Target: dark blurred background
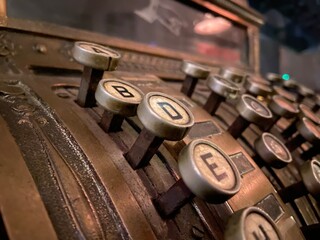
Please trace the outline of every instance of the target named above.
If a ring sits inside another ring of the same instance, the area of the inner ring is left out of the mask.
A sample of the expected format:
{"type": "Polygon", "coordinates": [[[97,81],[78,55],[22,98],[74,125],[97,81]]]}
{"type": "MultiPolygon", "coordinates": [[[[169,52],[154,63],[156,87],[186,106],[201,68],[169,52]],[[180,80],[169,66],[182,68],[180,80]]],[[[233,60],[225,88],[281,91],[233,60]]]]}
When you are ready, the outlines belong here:
{"type": "Polygon", "coordinates": [[[259,1],[253,0],[249,0],[249,5],[261,13],[265,18],[266,23],[261,29],[261,68],[262,72],[273,71],[283,73],[287,73],[299,81],[319,91],[320,87],[320,56],[319,46],[320,40],[320,0],[265,0],[259,1]]]}
{"type": "MultiPolygon", "coordinates": [[[[160,1],[140,0],[57,0],[53,1],[43,0],[7,0],[8,8],[8,16],[13,17],[40,20],[103,33],[113,36],[122,37],[152,45],[165,47],[197,54],[202,54],[232,62],[245,64],[248,60],[247,51],[247,42],[242,28],[232,25],[232,29],[212,36],[208,36],[195,34],[193,28],[189,28],[196,22],[212,16],[206,16],[202,13],[183,6],[180,1],[166,0],[161,1],[160,15],[166,16],[165,20],[156,21],[150,16],[146,18],[140,17],[137,11],[150,7],[150,3],[160,1]],[[229,54],[221,55],[222,51],[229,54]]],[[[260,38],[261,46],[261,70],[262,74],[269,72],[286,73],[295,79],[316,90],[320,91],[320,83],[318,79],[320,74],[320,56],[319,52],[320,32],[320,0],[265,0],[261,1],[253,0],[246,1],[240,0],[233,0],[250,6],[263,14],[266,24],[262,26],[260,38]]]]}

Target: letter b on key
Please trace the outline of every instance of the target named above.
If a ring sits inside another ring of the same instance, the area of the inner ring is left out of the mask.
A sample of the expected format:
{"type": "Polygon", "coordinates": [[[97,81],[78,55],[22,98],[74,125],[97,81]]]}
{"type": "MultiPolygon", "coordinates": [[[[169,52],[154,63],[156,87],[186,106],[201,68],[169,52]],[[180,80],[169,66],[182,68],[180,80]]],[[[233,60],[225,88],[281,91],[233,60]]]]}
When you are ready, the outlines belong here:
{"type": "Polygon", "coordinates": [[[128,89],[123,86],[112,86],[119,94],[125,98],[131,98],[135,96],[130,92],[129,93],[128,89]]]}

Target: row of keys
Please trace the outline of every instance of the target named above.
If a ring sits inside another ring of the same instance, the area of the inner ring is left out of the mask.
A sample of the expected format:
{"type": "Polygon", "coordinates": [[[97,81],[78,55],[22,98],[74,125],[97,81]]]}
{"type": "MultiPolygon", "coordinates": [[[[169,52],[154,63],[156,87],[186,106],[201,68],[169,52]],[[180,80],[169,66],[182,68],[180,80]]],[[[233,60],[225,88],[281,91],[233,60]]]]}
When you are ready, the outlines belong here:
{"type": "MultiPolygon", "coordinates": [[[[305,105],[298,106],[289,100],[295,100],[290,93],[276,85],[276,91],[279,95],[272,96],[268,106],[272,113],[272,117],[270,120],[270,113],[266,114],[261,118],[255,118],[254,116],[257,112],[253,110],[253,115],[246,115],[246,104],[243,104],[243,96],[236,107],[240,114],[236,121],[229,128],[230,133],[236,138],[240,136],[243,131],[247,128],[250,123],[263,124],[264,131],[269,131],[279,120],[281,118],[291,119],[296,118],[301,120],[298,125],[298,121],[294,122],[292,127],[288,131],[284,131],[283,135],[294,134],[296,125],[305,126],[305,121],[301,119],[305,117],[311,120],[314,123],[307,123],[308,127],[298,128],[302,131],[301,135],[308,136],[305,141],[300,137],[296,137],[301,141],[293,141],[295,144],[293,149],[299,147],[303,142],[307,141],[311,143],[315,143],[319,141],[317,124],[319,124],[319,118],[305,105]],[[310,132],[311,128],[315,129],[315,132],[310,132]]],[[[221,102],[227,98],[235,98],[240,91],[240,90],[232,80],[234,78],[239,79],[242,72],[236,71],[233,75],[231,70],[227,71],[226,75],[230,80],[217,76],[213,76],[209,75],[209,69],[199,64],[185,61],[183,64],[182,70],[186,73],[186,78],[183,84],[181,91],[190,97],[195,89],[195,85],[200,77],[203,78],[208,75],[207,85],[211,91],[211,93],[204,107],[210,114],[214,115],[221,102]]],[[[255,96],[259,96],[268,97],[273,92],[268,81],[258,77],[247,76],[244,86],[247,92],[255,96]]],[[[314,92],[303,86],[298,87],[301,96],[310,97],[314,92]]],[[[279,75],[269,73],[268,78],[272,83],[276,83],[279,85],[282,81],[279,75]]],[[[310,157],[310,152],[317,152],[313,149],[306,155],[310,157]]],[[[258,109],[263,109],[268,112],[267,108],[261,107],[258,109]]],[[[255,104],[255,106],[259,106],[262,104],[255,104]]],[[[289,85],[289,86],[293,85],[292,81],[289,85]]],[[[288,143],[289,147],[292,143],[288,143]]]]}
{"type": "MultiPolygon", "coordinates": [[[[136,109],[142,98],[141,92],[132,85],[130,87],[127,83],[117,80],[108,80],[100,83],[96,92],[96,98],[98,103],[106,109],[100,125],[107,131],[115,131],[119,130],[124,117],[127,117],[135,115],[136,109]],[[115,99],[112,95],[107,92],[113,89],[113,93],[119,93],[115,99]],[[112,83],[116,82],[116,86],[111,87],[112,83]],[[120,103],[118,97],[122,98],[120,103]]],[[[232,136],[236,138],[245,130],[250,123],[265,124],[265,120],[271,118],[270,110],[254,98],[248,95],[243,95],[236,107],[240,114],[234,123],[228,129],[232,136]]],[[[220,77],[215,76],[209,79],[209,85],[213,90],[204,108],[208,108],[209,103],[215,102],[213,109],[217,109],[219,101],[211,101],[217,97],[226,96],[237,95],[237,87],[232,85],[232,82],[220,77]]],[[[274,96],[269,106],[274,115],[279,115],[276,117],[285,116],[291,117],[297,110],[284,99],[278,96],[274,96]]],[[[307,122],[307,127],[302,128],[302,135],[307,137],[302,138],[297,135],[297,139],[286,144],[292,149],[298,147],[303,141],[305,139],[310,142],[317,141],[317,132],[310,132],[312,125],[307,120],[301,122],[303,123],[307,122]],[[306,129],[310,130],[306,135],[306,129]]],[[[197,77],[202,76],[204,69],[196,68],[194,64],[188,63],[185,67],[192,75],[197,77]]],[[[153,132],[156,137],[169,140],[172,134],[158,133],[162,129],[158,129],[154,126],[149,126],[148,132],[153,132]]],[[[148,112],[147,107],[141,107],[141,116],[148,112]]],[[[103,50],[96,47],[92,50],[96,53],[103,50]]],[[[105,56],[110,50],[108,48],[104,53],[105,56]]],[[[76,58],[79,54],[75,50],[76,58]]],[[[119,56],[113,53],[111,53],[117,58],[119,56]]],[[[74,49],[78,49],[78,45],[76,45],[74,49]]],[[[97,68],[102,66],[94,65],[97,68]]],[[[209,112],[213,114],[214,110],[209,112]]],[[[86,51],[90,48],[86,47],[86,51]]],[[[153,144],[152,140],[149,144],[153,144]]],[[[145,120],[146,125],[148,124],[145,120]]]]}
{"type": "MultiPolygon", "coordinates": [[[[86,48],[81,47],[81,42],[74,45],[74,58],[85,66],[84,68],[83,81],[81,81],[82,86],[80,88],[80,92],[78,98],[78,103],[83,106],[91,106],[93,101],[94,103],[92,89],[87,88],[90,86],[94,89],[97,81],[100,77],[102,73],[101,69],[104,70],[114,70],[119,60],[120,56],[117,52],[107,48],[102,48],[98,45],[90,44],[92,45],[85,45],[86,48]],[[96,54],[91,55],[90,50],[96,54]],[[108,55],[112,56],[111,58],[107,57],[108,55]],[[84,96],[85,93],[89,96],[84,96]],[[98,54],[104,52],[102,55],[98,54]],[[85,51],[80,50],[85,49],[85,51]]],[[[208,81],[212,89],[212,93],[206,104],[206,108],[210,110],[213,114],[221,101],[221,96],[236,96],[238,89],[225,81],[221,84],[222,80],[217,77],[213,77],[211,81],[208,81]]],[[[274,114],[278,116],[274,118],[274,122],[282,116],[290,117],[299,110],[296,109],[283,99],[277,95],[269,105],[274,114]]],[[[189,79],[194,83],[198,78],[205,78],[209,73],[207,69],[189,62],[184,62],[182,68],[187,74],[187,78],[185,82],[186,83],[190,82],[189,79]]],[[[192,94],[191,90],[195,87],[190,85],[187,91],[189,91],[188,95],[192,94]]],[[[269,126],[273,126],[272,121],[269,126]]],[[[185,89],[185,83],[182,90],[185,89]]]]}
{"type": "Polygon", "coordinates": [[[299,109],[298,114],[295,114],[291,119],[291,123],[286,126],[281,133],[283,138],[289,140],[286,144],[291,151],[298,149],[303,143],[307,142],[313,145],[307,150],[301,153],[299,157],[303,160],[308,160],[314,157],[319,154],[319,150],[317,146],[320,142],[319,141],[319,132],[320,116],[316,113],[320,108],[320,98],[319,94],[315,94],[314,91],[300,84],[293,80],[286,81],[282,81],[280,75],[274,74],[267,75],[269,81],[274,81],[274,79],[278,79],[277,84],[274,88],[277,92],[291,102],[296,102],[300,103],[297,109],[299,109]],[[312,100],[313,104],[311,107],[307,106],[308,102],[301,104],[303,100],[312,100]]]}
{"type": "MultiPolygon", "coordinates": [[[[305,160],[311,159],[320,153],[317,146],[320,142],[319,133],[319,118],[314,111],[318,111],[317,102],[312,109],[303,104],[298,105],[293,102],[300,97],[298,101],[302,102],[303,98],[311,97],[314,93],[305,87],[301,86],[298,87],[300,95],[289,92],[288,90],[281,87],[282,79],[277,75],[277,86],[272,89],[269,81],[253,78],[249,76],[244,85],[247,93],[256,96],[262,96],[265,98],[270,98],[268,106],[272,113],[273,117],[267,126],[262,128],[264,131],[268,131],[282,118],[290,119],[295,119],[289,127],[289,131],[284,131],[282,135],[288,135],[287,139],[294,134],[296,135],[286,143],[291,152],[306,142],[314,145],[302,154],[301,153],[301,158],[305,160]]],[[[310,193],[315,199],[319,200],[319,192],[315,194],[316,189],[319,185],[318,179],[314,178],[311,180],[309,185],[302,181],[289,187],[280,192],[281,197],[287,196],[283,200],[290,203],[293,199],[298,198],[310,193]]],[[[246,119],[242,120],[241,114],[230,127],[236,129],[234,137],[239,137],[250,123],[255,123],[254,118],[249,121],[246,119]]],[[[317,176],[316,165],[311,169],[312,164],[309,160],[300,168],[302,179],[304,179],[307,175],[312,178],[317,176]],[[308,166],[310,170],[313,169],[314,173],[302,170],[308,166]],[[305,175],[303,174],[309,172],[305,175]]],[[[283,162],[277,161],[278,166],[274,165],[271,167],[280,168],[293,161],[291,155],[287,148],[285,147],[280,149],[286,149],[286,151],[282,151],[282,156],[291,156],[288,158],[285,157],[283,162]],[[290,159],[286,164],[285,159],[290,159]]],[[[253,156],[253,158],[260,167],[264,166],[264,163],[259,155],[266,153],[260,153],[263,148],[255,143],[255,151],[260,152],[257,156],[253,156]]],[[[266,119],[257,122],[264,125],[267,123],[266,119]]],[[[209,76],[207,82],[210,82],[213,76],[209,76]]],[[[240,105],[238,101],[236,108],[240,105]]],[[[278,140],[281,145],[284,144],[278,140]]],[[[260,145],[262,142],[260,137],[260,145]]],[[[261,135],[267,134],[266,132],[261,135]]]]}
{"type": "MultiPolygon", "coordinates": [[[[124,117],[130,117],[136,115],[137,106],[142,100],[142,92],[134,86],[118,79],[109,79],[100,81],[96,93],[96,99],[99,105],[106,109],[101,120],[100,125],[106,132],[115,131],[119,131],[124,117]]],[[[174,134],[175,129],[170,129],[170,126],[163,119],[165,115],[162,114],[160,118],[162,120],[159,124],[157,123],[158,119],[153,119],[149,109],[152,109],[152,104],[147,104],[153,100],[151,100],[147,96],[139,108],[138,116],[145,128],[139,137],[144,142],[151,133],[158,138],[170,140],[180,140],[181,138],[180,134],[174,134]],[[180,137],[177,139],[171,139],[175,135],[180,137]],[[166,135],[165,131],[169,132],[166,135]]],[[[255,116],[254,114],[258,112],[257,109],[261,108],[260,112],[266,112],[270,115],[267,108],[260,102],[248,95],[243,95],[242,100],[239,105],[241,119],[247,123],[254,122],[254,119],[260,120],[259,115],[255,116]],[[247,109],[247,105],[252,107],[247,109]],[[245,118],[249,119],[248,122],[245,118]]],[[[176,113],[169,116],[172,118],[177,118],[180,116],[190,116],[190,113],[179,111],[177,111],[177,105],[172,102],[168,102],[168,96],[166,96],[166,100],[163,100],[162,107],[165,106],[165,110],[170,114],[170,110],[176,113]]],[[[134,168],[138,168],[141,164],[144,165],[148,162],[145,157],[137,158],[136,147],[126,155],[134,168]],[[137,163],[132,163],[135,158],[137,163]],[[144,164],[141,162],[147,162],[144,164]]],[[[273,160],[267,157],[263,160],[272,166],[283,165],[282,159],[284,158],[279,157],[273,160]]],[[[144,149],[149,149],[151,145],[155,146],[155,140],[145,143],[144,149]]],[[[236,137],[235,127],[230,127],[229,132],[236,137]]],[[[259,144],[259,149],[266,149],[268,146],[259,144]]],[[[238,120],[231,126],[239,126],[238,120]]],[[[158,140],[159,144],[161,144],[162,140],[158,140]]],[[[283,162],[289,162],[286,158],[283,162]]],[[[240,124],[241,126],[245,126],[247,124],[240,124]]],[[[141,145],[138,140],[136,144],[141,145]]],[[[146,156],[151,154],[146,152],[146,156]]],[[[153,148],[155,152],[157,149],[153,148]]],[[[154,95],[152,98],[156,98],[154,95]]],[[[264,156],[264,154],[259,155],[264,156]]]]}
{"type": "MultiPolygon", "coordinates": [[[[295,145],[294,149],[300,147],[303,142],[307,142],[313,145],[306,151],[299,155],[301,160],[308,160],[313,158],[320,153],[319,150],[319,138],[315,136],[319,134],[319,117],[316,113],[319,109],[317,100],[319,95],[312,96],[313,92],[309,90],[309,94],[305,94],[299,99],[300,103],[304,100],[305,104],[300,104],[298,114],[293,111],[297,105],[293,102],[297,102],[299,95],[292,92],[288,89],[284,89],[282,86],[283,81],[279,75],[277,75],[278,81],[277,86],[273,86],[274,92],[279,95],[280,95],[289,101],[286,108],[288,109],[289,116],[283,116],[293,122],[288,127],[288,131],[283,131],[282,134],[286,139],[293,138],[297,139],[292,141],[295,145]],[[305,105],[310,98],[316,104],[311,108],[305,105]],[[305,139],[299,136],[300,134],[309,138],[305,139]],[[305,126],[297,129],[296,125],[305,126]],[[303,118],[309,119],[307,121],[303,118]]],[[[291,202],[295,199],[311,194],[316,201],[319,201],[319,195],[314,193],[319,186],[319,179],[312,179],[312,177],[317,177],[317,166],[311,167],[311,162],[309,161],[305,163],[298,169],[303,180],[279,192],[279,194],[285,202],[291,202]],[[310,173],[313,168],[314,174],[310,173]],[[308,169],[311,171],[306,171],[303,169],[308,169]],[[307,176],[310,178],[307,181],[307,176]],[[306,181],[310,184],[305,184],[306,181]]],[[[313,224],[301,228],[308,239],[311,235],[314,239],[314,234],[319,231],[319,224],[313,224]]],[[[255,150],[259,152],[259,149],[255,144],[255,150]]],[[[296,165],[300,165],[302,162],[295,162],[296,165]]],[[[286,145],[292,145],[289,141],[286,145]]],[[[276,175],[279,173],[272,171],[276,175]]]]}
{"type": "MultiPolygon", "coordinates": [[[[286,98],[291,101],[300,103],[305,98],[311,97],[315,103],[313,111],[317,111],[320,107],[319,104],[320,96],[314,93],[314,91],[292,80],[287,81],[283,81],[280,75],[276,74],[267,74],[267,80],[257,76],[248,75],[244,72],[236,69],[228,68],[222,68],[220,72],[220,76],[229,80],[237,84],[244,82],[244,86],[247,92],[248,93],[255,96],[264,96],[276,94],[280,95],[286,98]],[[290,92],[287,90],[291,90],[296,88],[296,92],[290,92]]],[[[210,72],[210,68],[199,64],[187,61],[184,61],[182,65],[182,71],[186,74],[186,78],[193,78],[193,84],[196,85],[198,79],[205,79],[205,76],[208,76],[210,72]],[[201,78],[197,75],[202,74],[201,78]],[[192,73],[198,72],[196,75],[192,73]]],[[[186,80],[183,84],[182,91],[190,97],[195,87],[189,88],[187,82],[190,82],[186,80]],[[191,91],[188,94],[187,91],[191,91]]]]}
{"type": "MultiPolygon", "coordinates": [[[[151,92],[145,95],[134,85],[118,79],[104,79],[97,82],[99,75],[91,73],[96,71],[107,70],[114,70],[120,57],[116,52],[108,48],[94,44],[79,42],[75,44],[74,56],[77,61],[85,65],[77,102],[84,107],[94,106],[96,102],[105,109],[100,124],[103,129],[107,132],[119,131],[124,118],[133,116],[137,114],[144,127],[130,150],[124,155],[133,169],[141,168],[147,165],[162,143],[164,139],[177,141],[185,137],[194,123],[194,119],[191,112],[179,101],[163,93],[151,92]]],[[[208,202],[219,203],[226,201],[240,190],[240,174],[228,156],[218,147],[212,143],[205,140],[198,139],[193,141],[182,150],[179,156],[178,162],[181,178],[173,186],[154,201],[155,206],[163,217],[171,216],[194,196],[198,196],[208,202]]],[[[229,133],[236,138],[252,123],[263,125],[266,120],[271,120],[273,116],[272,112],[280,112],[279,116],[288,116],[287,112],[282,113],[280,108],[287,105],[277,99],[281,97],[274,97],[276,104],[271,104],[273,111],[251,95],[242,94],[236,107],[240,115],[229,128],[229,133]]],[[[254,158],[259,164],[267,163],[276,168],[280,168],[292,161],[290,153],[286,147],[273,135],[265,133],[256,141],[256,145],[260,150],[254,158]]],[[[212,92],[204,108],[208,110],[213,115],[224,98],[232,98],[238,96],[239,88],[233,82],[219,76],[213,76],[209,78],[208,85],[212,92]]],[[[208,76],[203,72],[207,69],[194,69],[192,64],[185,64],[185,70],[188,74],[182,91],[191,96],[198,78],[204,78],[208,76]]],[[[258,81],[253,81],[247,86],[248,92],[255,92],[257,96],[262,94],[258,81]]],[[[310,190],[307,184],[304,189],[318,196],[319,190],[314,191],[314,187],[310,190]]],[[[319,166],[318,163],[312,162],[311,166],[319,166]]],[[[312,171],[313,175],[318,173],[318,171],[312,171]]]]}

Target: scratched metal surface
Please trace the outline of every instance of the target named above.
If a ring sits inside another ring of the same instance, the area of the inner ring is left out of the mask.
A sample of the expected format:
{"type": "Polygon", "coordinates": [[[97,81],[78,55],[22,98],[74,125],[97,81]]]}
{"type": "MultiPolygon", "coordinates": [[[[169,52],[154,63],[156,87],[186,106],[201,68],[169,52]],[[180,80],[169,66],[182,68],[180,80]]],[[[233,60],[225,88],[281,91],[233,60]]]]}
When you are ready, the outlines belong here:
{"type": "MultiPolygon", "coordinates": [[[[243,174],[241,191],[226,204],[216,206],[204,204],[198,200],[187,206],[171,221],[164,221],[159,217],[152,204],[151,199],[168,189],[179,176],[177,168],[175,151],[179,151],[174,144],[172,147],[170,142],[166,143],[167,148],[161,148],[159,153],[153,159],[150,165],[146,169],[135,172],[128,165],[122,155],[134,141],[141,126],[137,119],[128,120],[119,134],[109,134],[110,140],[114,142],[112,147],[108,144],[107,135],[99,127],[97,123],[101,116],[102,108],[83,109],[75,104],[74,99],[77,93],[77,86],[78,79],[73,79],[29,76],[20,80],[29,85],[46,103],[41,108],[47,111],[51,109],[55,112],[45,118],[38,113],[39,99],[33,95],[34,101],[29,100],[25,107],[21,107],[22,111],[27,111],[28,118],[33,119],[37,130],[42,129],[40,136],[46,140],[46,146],[54,146],[48,149],[60,151],[68,145],[59,135],[59,131],[66,132],[70,131],[71,135],[80,134],[76,139],[81,148],[89,144],[87,139],[79,140],[84,137],[85,132],[68,120],[69,115],[77,115],[82,122],[94,136],[110,152],[120,151],[120,156],[106,153],[107,158],[114,163],[123,176],[124,180],[141,209],[145,218],[150,225],[157,238],[188,239],[193,237],[193,231],[200,231],[203,239],[211,238],[222,239],[225,223],[229,215],[238,209],[256,204],[271,193],[275,194],[272,186],[264,175],[237,142],[221,130],[207,138],[219,145],[230,155],[240,152],[244,153],[254,167],[253,171],[243,174]],[[58,133],[53,132],[55,124],[49,126],[52,115],[62,119],[53,121],[61,123],[58,133]],[[259,188],[260,184],[266,186],[263,190],[259,188]]],[[[169,89],[166,84],[153,77],[135,77],[131,81],[144,91],[150,91],[155,89],[169,93],[188,102],[198,122],[213,119],[207,114],[190,99],[186,99],[183,95],[173,89],[169,89]]],[[[280,228],[290,229],[287,235],[296,234],[297,230],[292,223],[288,222],[289,213],[285,206],[278,200],[286,212],[279,215],[278,221],[280,228]]],[[[92,172],[88,174],[87,165],[82,162],[81,158],[76,160],[71,157],[75,162],[69,166],[75,174],[84,175],[95,175],[92,172]]],[[[118,232],[123,233],[126,228],[140,228],[132,222],[123,222],[123,228],[117,229],[115,236],[118,237],[118,232]]],[[[74,150],[69,153],[52,154],[55,161],[68,158],[69,154],[74,154],[74,150]]],[[[91,213],[92,209],[79,209],[71,204],[71,210],[91,213]]],[[[88,180],[79,178],[84,187],[88,184],[95,189],[88,180]]],[[[88,220],[78,215],[79,221],[89,225],[88,220]]],[[[120,219],[115,219],[121,223],[122,215],[116,205],[115,210],[120,215],[120,219]]],[[[65,184],[62,189],[67,189],[70,182],[70,177],[65,184]]],[[[113,188],[107,189],[107,193],[118,191],[113,188]]],[[[111,202],[118,201],[117,197],[111,196],[111,202]]],[[[93,199],[92,204],[99,207],[97,200],[93,199]]],[[[118,76],[124,75],[126,79],[129,74],[123,74],[119,71],[118,76]]],[[[18,85],[28,89],[24,84],[18,83],[18,85]]],[[[74,143],[69,147],[78,149],[74,143]]],[[[91,159],[95,156],[88,154],[87,158],[91,159]]],[[[191,141],[186,138],[181,144],[191,141]]],[[[67,139],[73,139],[73,137],[67,134],[67,139]]],[[[4,107],[4,112],[9,111],[8,107],[4,107]]],[[[93,166],[96,171],[97,167],[92,161],[93,166]]],[[[106,178],[111,183],[114,179],[106,178]]],[[[54,216],[50,216],[54,224],[54,216]]],[[[218,128],[222,129],[215,121],[218,128]]],[[[132,234],[129,229],[128,235],[132,234]]],[[[42,181],[36,183],[41,185],[42,181]]],[[[99,177],[95,176],[94,181],[99,177]]],[[[32,149],[29,144],[28,149],[32,149]]],[[[111,204],[106,202],[102,204],[111,204]]]]}
{"type": "MultiPolygon", "coordinates": [[[[263,203],[273,198],[282,210],[274,219],[287,240],[299,236],[298,226],[290,216],[294,215],[299,224],[316,223],[320,220],[316,204],[308,198],[297,203],[296,206],[284,205],[274,190],[281,188],[299,180],[295,164],[280,171],[265,169],[260,170],[250,157],[254,153],[253,142],[261,132],[253,126],[244,133],[244,137],[237,141],[224,131],[235,118],[237,114],[230,104],[224,103],[213,118],[203,110],[202,106],[209,92],[204,83],[200,82],[192,99],[187,98],[179,92],[180,84],[164,82],[155,76],[136,73],[134,69],[129,69],[125,72],[106,73],[105,77],[116,76],[134,84],[145,92],[158,91],[167,93],[185,102],[195,115],[197,123],[210,122],[213,130],[207,133],[197,133],[220,146],[230,155],[243,154],[251,166],[250,171],[242,171],[242,187],[239,193],[226,203],[217,205],[207,204],[197,198],[182,209],[173,219],[165,220],[161,219],[154,207],[151,200],[169,188],[179,177],[176,160],[179,150],[193,138],[192,134],[177,144],[173,142],[166,142],[144,170],[133,171],[123,157],[123,153],[131,146],[141,128],[141,124],[137,118],[127,119],[124,123],[122,132],[110,134],[104,133],[97,123],[101,117],[102,110],[99,106],[92,109],[82,109],[74,101],[78,90],[80,67],[69,60],[69,52],[63,47],[70,42],[48,38],[47,48],[55,51],[44,53],[32,47],[40,40],[47,40],[44,36],[26,37],[26,33],[10,33],[2,38],[1,59],[0,114],[6,125],[2,127],[10,132],[16,143],[43,203],[50,221],[59,239],[66,239],[131,239],[222,239],[226,221],[233,211],[249,206],[257,205],[263,207],[263,203]],[[53,68],[41,68],[40,72],[29,66],[40,66],[44,60],[48,67],[51,58],[53,68]]],[[[14,214],[1,209],[3,219],[14,218],[14,214]]],[[[27,215],[24,224],[32,225],[27,215]]],[[[8,140],[3,138],[0,144],[5,145],[8,140]]],[[[7,229],[10,234],[13,228],[11,224],[7,229]]],[[[10,195],[10,190],[5,190],[4,195],[10,195]]],[[[22,198],[26,194],[21,192],[22,198]]]]}
{"type": "Polygon", "coordinates": [[[18,83],[13,86],[22,90],[18,95],[12,94],[2,94],[0,104],[0,114],[5,120],[23,155],[29,170],[35,182],[49,214],[58,235],[67,238],[127,239],[128,237],[115,210],[90,162],[70,133],[63,125],[57,117],[48,106],[44,103],[24,84],[18,83]]]}

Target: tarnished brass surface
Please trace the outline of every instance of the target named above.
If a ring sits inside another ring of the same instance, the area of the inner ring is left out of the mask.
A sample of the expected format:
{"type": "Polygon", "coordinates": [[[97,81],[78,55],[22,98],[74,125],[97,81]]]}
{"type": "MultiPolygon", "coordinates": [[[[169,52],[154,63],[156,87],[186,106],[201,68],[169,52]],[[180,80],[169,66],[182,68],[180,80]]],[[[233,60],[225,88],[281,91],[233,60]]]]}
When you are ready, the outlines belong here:
{"type": "Polygon", "coordinates": [[[0,187],[1,191],[0,198],[0,212],[7,230],[8,236],[11,239],[26,239],[26,236],[31,239],[57,239],[57,237],[44,205],[33,180],[21,154],[19,147],[10,132],[7,124],[1,116],[0,119],[0,130],[1,134],[0,149],[1,154],[0,171],[0,187]]]}
{"type": "MultiPolygon", "coordinates": [[[[250,125],[237,141],[226,130],[238,115],[235,106],[238,99],[228,100],[222,103],[213,117],[202,108],[210,93],[205,81],[199,81],[191,99],[180,92],[181,82],[164,81],[159,78],[174,80],[183,79],[184,75],[180,70],[183,58],[211,65],[220,67],[226,63],[215,63],[205,58],[158,48],[154,48],[120,39],[72,29],[39,23],[9,19],[8,28],[0,28],[1,39],[0,86],[0,215],[3,220],[5,230],[11,239],[211,239],[223,239],[227,220],[235,211],[252,206],[260,206],[273,220],[285,239],[303,239],[298,227],[319,222],[319,206],[310,195],[285,205],[278,195],[277,190],[299,181],[298,169],[300,148],[293,153],[294,162],[281,169],[259,168],[251,157],[255,154],[254,142],[262,133],[256,126],[250,125]],[[106,133],[99,125],[104,109],[98,106],[83,109],[75,102],[78,92],[82,67],[72,60],[71,51],[75,40],[93,41],[97,43],[110,44],[124,55],[117,71],[104,73],[103,78],[117,78],[133,85],[146,94],[150,92],[161,92],[177,99],[193,113],[195,124],[184,139],[177,141],[165,141],[146,167],[134,171],[123,156],[132,145],[143,127],[137,116],[124,119],[120,132],[106,133]],[[225,152],[235,164],[241,175],[240,191],[223,204],[210,204],[196,197],[169,220],[161,218],[152,201],[167,190],[181,178],[177,162],[179,153],[182,148],[196,138],[202,138],[214,144],[225,152]],[[142,68],[151,58],[162,59],[166,64],[155,67],[151,64],[148,71],[142,68]],[[142,60],[133,66],[127,54],[138,54],[142,60]]],[[[251,38],[257,40],[258,29],[246,20],[238,20],[250,27],[248,31],[251,38]]],[[[253,55],[247,68],[242,66],[242,70],[250,71],[257,70],[257,55],[253,55]]],[[[273,130],[279,139],[276,130],[289,124],[288,120],[280,120],[273,130]]],[[[194,1],[205,5],[207,1],[194,1]]],[[[232,17],[237,17],[233,12],[232,17]]]]}
{"type": "Polygon", "coordinates": [[[84,114],[83,110],[75,104],[66,111],[65,106],[60,99],[56,98],[51,91],[50,85],[45,86],[31,81],[30,83],[41,96],[45,98],[48,103],[53,106],[56,111],[68,127],[79,144],[94,166],[96,172],[101,180],[103,185],[107,190],[111,201],[114,205],[113,209],[117,211],[121,220],[126,223],[123,228],[130,238],[145,239],[154,238],[154,234],[151,230],[149,225],[146,221],[132,195],[130,189],[126,185],[122,176],[115,167],[110,158],[115,159],[123,158],[121,150],[115,151],[117,148],[112,141],[104,136],[103,139],[98,140],[94,133],[97,129],[89,129],[88,125],[92,127],[99,128],[87,114],[84,114]],[[109,146],[106,148],[101,145],[100,141],[103,142],[103,146],[109,146]],[[140,227],[136,228],[136,224],[140,227]]]}
{"type": "MultiPolygon", "coordinates": [[[[95,171],[103,183],[120,220],[123,224],[123,231],[134,239],[151,239],[143,237],[150,235],[161,239],[161,236],[174,236],[174,232],[169,231],[170,227],[158,215],[152,204],[151,199],[156,193],[150,194],[150,188],[146,186],[145,178],[150,179],[156,187],[153,191],[162,192],[171,186],[178,174],[175,156],[179,150],[178,146],[182,143],[167,142],[168,149],[172,154],[174,159],[161,147],[161,152],[168,162],[170,171],[173,176],[169,177],[167,167],[155,156],[146,170],[135,172],[128,165],[122,155],[134,140],[137,133],[126,124],[120,134],[106,135],[99,127],[97,123],[101,110],[97,109],[93,112],[81,108],[74,103],[72,94],[67,98],[60,98],[51,91],[57,89],[52,87],[56,82],[60,82],[60,86],[72,86],[80,80],[75,79],[29,76],[31,77],[23,77],[22,81],[32,88],[55,112],[66,126],[92,164],[95,171]]],[[[116,77],[123,75],[125,79],[138,87],[145,93],[154,89],[169,94],[190,104],[189,109],[194,113],[196,122],[213,121],[222,132],[216,135],[208,136],[208,140],[213,142],[223,149],[229,155],[242,152],[256,169],[243,175],[240,192],[221,207],[211,206],[206,206],[196,200],[194,204],[201,218],[193,221],[197,224],[208,226],[209,231],[204,234],[209,237],[218,236],[222,229],[218,230],[210,223],[210,218],[220,218],[215,211],[226,211],[229,205],[233,211],[256,204],[270,193],[276,194],[265,176],[257,167],[250,157],[230,135],[224,132],[214,119],[192,101],[154,77],[146,77],[138,76],[128,79],[127,73],[115,72],[116,77]],[[259,186],[264,186],[263,190],[259,186]]],[[[297,234],[298,229],[289,215],[288,209],[282,204],[280,199],[276,197],[285,211],[278,221],[281,230],[285,229],[288,235],[297,234]]],[[[188,223],[178,219],[193,212],[192,208],[185,208],[176,218],[180,227],[188,223]]],[[[62,158],[57,155],[52,155],[56,161],[62,158]]],[[[188,238],[188,233],[184,233],[181,237],[188,238]]],[[[222,218],[226,221],[228,214],[222,218]]],[[[189,141],[187,137],[184,141],[189,141]]]]}

